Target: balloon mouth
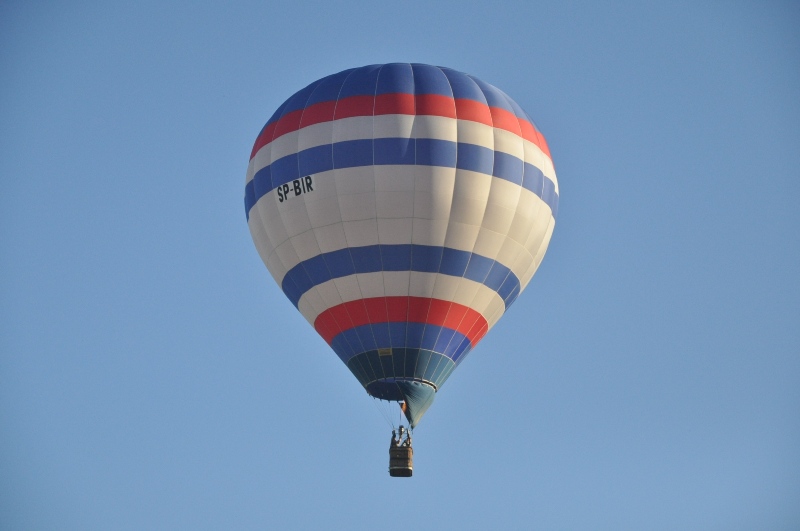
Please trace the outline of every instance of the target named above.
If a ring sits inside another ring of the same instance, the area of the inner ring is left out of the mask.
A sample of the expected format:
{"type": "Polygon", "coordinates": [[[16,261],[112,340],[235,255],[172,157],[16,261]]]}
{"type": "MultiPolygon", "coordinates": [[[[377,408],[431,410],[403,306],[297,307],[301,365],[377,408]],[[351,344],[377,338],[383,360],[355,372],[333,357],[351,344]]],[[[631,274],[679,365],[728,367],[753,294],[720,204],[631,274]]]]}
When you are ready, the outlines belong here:
{"type": "Polygon", "coordinates": [[[403,411],[411,427],[415,427],[425,412],[431,405],[438,390],[451,374],[456,366],[456,361],[441,353],[423,349],[399,348],[382,348],[374,350],[366,351],[350,358],[346,364],[359,380],[370,395],[378,399],[405,403],[403,411]]]}
{"type": "Polygon", "coordinates": [[[403,402],[401,408],[408,421],[411,428],[414,429],[424,414],[433,402],[437,389],[433,383],[425,380],[408,378],[385,378],[371,383],[366,387],[367,391],[371,396],[382,399],[403,402]]]}
{"type": "Polygon", "coordinates": [[[432,382],[418,378],[398,377],[399,378],[390,377],[374,381],[368,384],[366,388],[369,395],[382,400],[395,401],[401,402],[407,400],[404,391],[408,383],[414,382],[418,385],[430,386],[434,393],[438,390],[437,386],[432,382]]]}

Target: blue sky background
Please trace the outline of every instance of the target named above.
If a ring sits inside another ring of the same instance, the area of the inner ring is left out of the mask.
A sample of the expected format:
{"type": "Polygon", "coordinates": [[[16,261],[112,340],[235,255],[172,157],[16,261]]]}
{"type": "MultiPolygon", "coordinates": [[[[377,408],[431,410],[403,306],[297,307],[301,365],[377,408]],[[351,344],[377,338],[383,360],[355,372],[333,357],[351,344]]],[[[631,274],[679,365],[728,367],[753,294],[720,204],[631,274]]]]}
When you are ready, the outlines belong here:
{"type": "Polygon", "coordinates": [[[7,2],[0,11],[0,529],[556,529],[799,530],[800,526],[800,6],[793,2],[209,2],[7,2]],[[353,376],[280,293],[254,250],[241,200],[249,152],[260,128],[284,98],[317,78],[354,66],[395,61],[431,63],[461,70],[502,88],[526,109],[549,140],[561,187],[559,218],[547,258],[524,294],[445,385],[415,434],[415,477],[391,479],[386,472],[389,428],[353,376]]]}

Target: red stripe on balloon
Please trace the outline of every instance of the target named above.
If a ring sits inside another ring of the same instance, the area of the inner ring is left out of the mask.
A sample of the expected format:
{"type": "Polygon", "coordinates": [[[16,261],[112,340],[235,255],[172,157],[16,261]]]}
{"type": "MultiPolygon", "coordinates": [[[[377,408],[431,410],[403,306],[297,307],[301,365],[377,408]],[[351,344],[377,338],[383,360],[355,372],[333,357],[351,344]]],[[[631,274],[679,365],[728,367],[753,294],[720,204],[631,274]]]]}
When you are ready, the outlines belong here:
{"type": "Polygon", "coordinates": [[[336,107],[334,119],[340,119],[354,117],[372,116],[374,108],[375,96],[353,96],[338,100],[336,107]]]}
{"type": "Polygon", "coordinates": [[[283,135],[297,130],[300,128],[300,122],[303,112],[301,108],[300,110],[296,110],[286,114],[277,121],[274,134],[274,138],[278,138],[283,135]]]}
{"type": "Polygon", "coordinates": [[[452,329],[467,337],[474,347],[488,331],[488,323],[480,313],[463,305],[438,299],[407,296],[394,296],[363,299],[352,301],[335,306],[321,313],[316,319],[314,325],[317,331],[329,345],[337,335],[349,329],[368,324],[392,322],[407,322],[424,323],[452,329]]]}
{"type": "Polygon", "coordinates": [[[490,108],[486,105],[478,101],[467,99],[456,99],[455,102],[457,118],[463,120],[473,121],[487,125],[492,127],[492,116],[490,108]]]}
{"type": "Polygon", "coordinates": [[[522,137],[522,134],[519,124],[519,120],[516,115],[504,109],[496,107],[489,107],[492,118],[492,125],[495,127],[510,131],[522,137]]]}
{"type": "Polygon", "coordinates": [[[334,112],[336,108],[336,100],[332,100],[310,105],[304,109],[300,124],[300,128],[320,123],[332,121],[334,118],[334,112]]]}
{"type": "Polygon", "coordinates": [[[384,115],[397,114],[416,115],[415,97],[411,94],[401,93],[390,93],[376,96],[375,101],[375,115],[384,115]]]}
{"type": "Polygon", "coordinates": [[[545,139],[529,121],[525,120],[502,108],[492,107],[474,100],[453,98],[436,94],[416,95],[401,93],[394,93],[375,96],[355,96],[318,103],[286,114],[276,121],[266,126],[256,140],[251,153],[251,159],[264,146],[283,135],[314,124],[352,117],[394,114],[438,116],[472,121],[510,131],[535,144],[550,158],[550,153],[545,139]]]}
{"type": "Polygon", "coordinates": [[[456,118],[456,111],[455,102],[453,98],[445,96],[433,94],[419,95],[415,96],[416,106],[416,115],[440,116],[450,118],[456,118]]]}

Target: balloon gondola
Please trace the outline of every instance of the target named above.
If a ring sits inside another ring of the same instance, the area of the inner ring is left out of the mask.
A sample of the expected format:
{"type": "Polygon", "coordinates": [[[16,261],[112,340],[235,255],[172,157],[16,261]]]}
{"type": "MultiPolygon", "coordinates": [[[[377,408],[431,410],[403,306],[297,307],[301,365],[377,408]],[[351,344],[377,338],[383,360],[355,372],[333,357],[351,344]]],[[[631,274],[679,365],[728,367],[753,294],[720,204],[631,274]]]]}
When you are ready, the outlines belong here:
{"type": "MultiPolygon", "coordinates": [[[[247,171],[244,202],[249,228],[259,254],[285,295],[328,344],[373,398],[401,403],[410,430],[414,430],[446,380],[522,292],[542,261],[554,228],[559,198],[558,184],[547,144],[529,116],[506,93],[474,77],[451,69],[420,64],[395,63],[350,69],[316,80],[281,104],[257,136],[247,171]]],[[[406,458],[407,470],[393,475],[411,475],[411,444],[390,447],[390,464],[406,458]]]]}

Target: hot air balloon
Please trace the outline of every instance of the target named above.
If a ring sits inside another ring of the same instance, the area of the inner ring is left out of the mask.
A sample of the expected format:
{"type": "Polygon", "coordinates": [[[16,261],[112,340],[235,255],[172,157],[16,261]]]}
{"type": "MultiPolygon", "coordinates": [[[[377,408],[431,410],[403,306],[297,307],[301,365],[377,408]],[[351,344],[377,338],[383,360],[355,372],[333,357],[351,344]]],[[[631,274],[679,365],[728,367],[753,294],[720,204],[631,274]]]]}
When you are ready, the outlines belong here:
{"type": "Polygon", "coordinates": [[[519,105],[497,87],[452,69],[421,64],[394,63],[349,69],[317,80],[291,96],[275,112],[255,139],[247,172],[244,202],[249,228],[260,257],[286,296],[335,352],[372,397],[399,402],[413,430],[432,403],[438,390],[526,287],[541,262],[551,237],[558,209],[559,193],[554,168],[545,139],[519,105]]]}

